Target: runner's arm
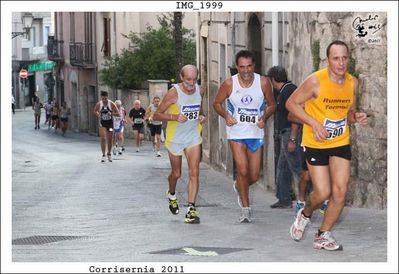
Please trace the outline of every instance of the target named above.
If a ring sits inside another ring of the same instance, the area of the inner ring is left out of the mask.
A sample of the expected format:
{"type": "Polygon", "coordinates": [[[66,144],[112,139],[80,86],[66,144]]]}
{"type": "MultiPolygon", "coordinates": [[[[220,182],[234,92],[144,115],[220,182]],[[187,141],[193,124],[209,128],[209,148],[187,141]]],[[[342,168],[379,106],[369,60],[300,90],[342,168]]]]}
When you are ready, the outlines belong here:
{"type": "Polygon", "coordinates": [[[174,115],[165,113],[169,107],[171,105],[177,101],[177,92],[176,90],[173,86],[167,93],[163,99],[155,112],[153,116],[153,119],[157,121],[177,121],[178,119],[178,115],[174,115]]]}
{"type": "Polygon", "coordinates": [[[213,106],[215,110],[219,115],[225,119],[226,123],[227,126],[231,126],[237,123],[236,119],[226,110],[224,108],[222,105],[225,100],[230,96],[232,89],[232,79],[228,77],[222,84],[219,89],[214,101],[213,106]]]}

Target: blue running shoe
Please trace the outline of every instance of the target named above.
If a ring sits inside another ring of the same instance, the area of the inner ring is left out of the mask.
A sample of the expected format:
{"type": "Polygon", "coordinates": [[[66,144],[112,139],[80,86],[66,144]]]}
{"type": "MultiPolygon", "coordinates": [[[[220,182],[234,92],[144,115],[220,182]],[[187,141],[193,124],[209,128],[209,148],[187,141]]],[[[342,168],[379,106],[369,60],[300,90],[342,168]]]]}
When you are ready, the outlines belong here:
{"type": "Polygon", "coordinates": [[[320,208],[319,211],[321,215],[324,215],[328,205],[328,200],[325,200],[323,204],[320,208]]]}
{"type": "Polygon", "coordinates": [[[294,211],[295,215],[294,216],[296,217],[298,213],[299,210],[305,207],[305,202],[302,202],[298,200],[295,207],[295,213],[294,211]]]}

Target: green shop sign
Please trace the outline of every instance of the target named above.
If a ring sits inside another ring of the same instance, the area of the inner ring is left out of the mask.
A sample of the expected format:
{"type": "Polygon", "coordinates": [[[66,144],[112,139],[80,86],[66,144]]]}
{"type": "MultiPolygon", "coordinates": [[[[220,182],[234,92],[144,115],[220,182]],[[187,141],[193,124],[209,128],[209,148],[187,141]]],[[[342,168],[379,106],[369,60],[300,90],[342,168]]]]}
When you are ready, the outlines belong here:
{"type": "Polygon", "coordinates": [[[39,63],[29,64],[28,67],[28,71],[31,72],[47,70],[51,70],[54,66],[54,62],[52,61],[48,61],[43,63],[39,63]]]}

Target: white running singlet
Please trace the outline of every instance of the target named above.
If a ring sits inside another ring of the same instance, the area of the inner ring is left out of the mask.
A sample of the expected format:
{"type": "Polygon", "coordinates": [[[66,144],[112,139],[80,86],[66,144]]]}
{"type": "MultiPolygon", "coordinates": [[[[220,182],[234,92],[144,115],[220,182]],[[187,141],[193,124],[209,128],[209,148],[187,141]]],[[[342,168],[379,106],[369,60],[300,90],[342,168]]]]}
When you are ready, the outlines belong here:
{"type": "Polygon", "coordinates": [[[229,113],[237,120],[237,124],[230,126],[226,126],[227,139],[264,139],[264,129],[259,128],[257,124],[259,118],[264,114],[264,110],[266,105],[264,95],[261,88],[260,74],[254,73],[254,79],[252,84],[250,87],[246,88],[240,86],[238,78],[238,74],[232,76],[232,91],[227,100],[227,105],[229,113]]]}

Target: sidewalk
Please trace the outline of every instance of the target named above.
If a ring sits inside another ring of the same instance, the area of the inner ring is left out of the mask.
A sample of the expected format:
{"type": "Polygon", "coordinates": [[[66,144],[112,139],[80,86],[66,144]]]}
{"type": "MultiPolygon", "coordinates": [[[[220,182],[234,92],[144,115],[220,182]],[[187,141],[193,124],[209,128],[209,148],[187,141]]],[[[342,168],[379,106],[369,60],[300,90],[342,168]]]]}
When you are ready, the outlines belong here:
{"type": "MultiPolygon", "coordinates": [[[[276,270],[268,264],[261,264],[254,268],[247,268],[247,263],[340,262],[387,262],[387,211],[346,207],[333,231],[335,237],[344,247],[344,251],[330,252],[312,249],[313,236],[322,219],[318,212],[314,213],[311,224],[303,240],[297,243],[290,238],[289,229],[294,220],[293,209],[271,209],[270,205],[276,200],[273,194],[256,185],[251,188],[251,205],[253,212],[253,223],[241,225],[238,221],[240,211],[232,184],[232,179],[202,163],[200,173],[200,189],[197,202],[201,225],[192,225],[183,223],[187,200],[187,167],[184,156],[182,177],[177,186],[177,194],[181,208],[180,214],[175,216],[170,213],[165,195],[167,188],[167,177],[170,171],[167,153],[163,148],[161,158],[156,157],[149,142],[145,142],[142,150],[136,154],[131,140],[126,139],[126,153],[115,157],[112,163],[100,163],[100,146],[98,137],[69,132],[63,137],[43,128],[37,131],[33,130],[33,115],[27,110],[18,112],[13,116],[12,163],[12,262],[101,262],[112,268],[117,261],[125,266],[135,262],[142,262],[208,263],[229,263],[219,271],[232,272],[253,269],[263,272],[280,272],[299,265],[279,264],[276,270]],[[28,238],[25,244],[23,238],[28,238]]],[[[336,272],[338,268],[326,269],[319,265],[311,266],[317,272],[336,272]]],[[[376,269],[369,265],[364,271],[376,269]]],[[[185,272],[194,272],[193,268],[187,268],[185,272]]],[[[311,272],[308,268],[296,272],[311,272]]],[[[87,267],[78,271],[87,271],[87,267]]]]}

